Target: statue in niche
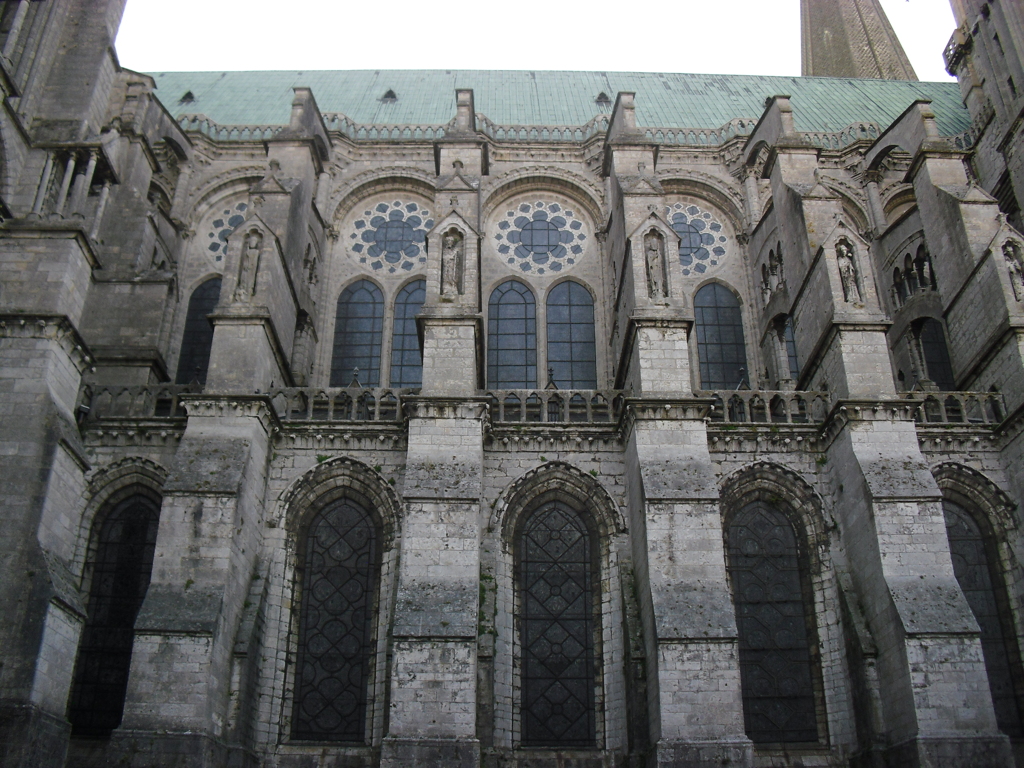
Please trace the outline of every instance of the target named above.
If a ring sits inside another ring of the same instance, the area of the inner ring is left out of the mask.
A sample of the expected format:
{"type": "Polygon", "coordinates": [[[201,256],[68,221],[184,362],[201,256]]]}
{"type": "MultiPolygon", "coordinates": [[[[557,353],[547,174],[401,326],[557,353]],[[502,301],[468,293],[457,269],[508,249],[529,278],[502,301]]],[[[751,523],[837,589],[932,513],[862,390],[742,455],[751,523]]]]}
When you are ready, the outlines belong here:
{"type": "Polygon", "coordinates": [[[767,303],[771,297],[772,293],[770,277],[768,266],[765,264],[761,264],[761,288],[764,302],[767,303]]]}
{"type": "Polygon", "coordinates": [[[463,237],[459,232],[453,229],[445,233],[442,237],[441,270],[441,296],[455,296],[460,293],[461,277],[463,261],[463,237]]]}
{"type": "Polygon", "coordinates": [[[663,299],[667,294],[666,289],[664,257],[664,242],[662,236],[657,231],[651,231],[644,237],[646,267],[647,271],[649,297],[653,299],[663,299]]]}
{"type": "Polygon", "coordinates": [[[310,286],[315,286],[319,282],[318,269],[318,262],[317,258],[312,252],[311,245],[307,244],[304,259],[304,267],[306,274],[307,281],[310,286]]]}
{"type": "Polygon", "coordinates": [[[860,303],[862,299],[858,285],[857,272],[852,245],[844,239],[838,241],[836,245],[836,253],[845,301],[852,303],[860,303]]]}
{"type": "Polygon", "coordinates": [[[1021,248],[1017,242],[1009,238],[1003,243],[1002,250],[1007,267],[1012,288],[1016,301],[1024,301],[1024,263],[1022,263],[1021,248]]]}
{"type": "Polygon", "coordinates": [[[778,257],[774,250],[770,250],[768,264],[768,284],[769,290],[772,294],[781,287],[784,281],[781,254],[780,250],[778,257]]]}
{"type": "Polygon", "coordinates": [[[255,293],[259,262],[262,248],[263,234],[257,230],[251,230],[247,235],[241,259],[238,282],[234,295],[234,300],[238,302],[248,302],[255,293]]]}

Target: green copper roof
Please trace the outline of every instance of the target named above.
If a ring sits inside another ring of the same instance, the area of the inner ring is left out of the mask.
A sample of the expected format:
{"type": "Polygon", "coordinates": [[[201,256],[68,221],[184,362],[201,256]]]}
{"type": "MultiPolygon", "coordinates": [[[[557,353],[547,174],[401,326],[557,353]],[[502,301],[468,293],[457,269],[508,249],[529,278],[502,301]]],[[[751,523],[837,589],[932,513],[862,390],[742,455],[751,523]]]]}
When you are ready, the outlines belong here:
{"type": "Polygon", "coordinates": [[[855,122],[874,122],[886,127],[916,99],[931,99],[943,135],[957,135],[971,124],[957,84],[828,78],[601,72],[446,70],[366,70],[358,71],[301,71],[177,72],[156,73],[157,95],[173,115],[202,114],[221,125],[279,125],[288,123],[293,86],[310,87],[323,113],[341,112],[359,124],[442,125],[455,115],[455,88],[472,88],[477,112],[502,125],[582,125],[609,108],[594,101],[604,92],[613,102],[618,91],[635,91],[638,124],[647,127],[717,128],[735,118],[759,118],[766,98],[778,94],[791,95],[798,130],[836,132],[855,122]],[[393,101],[381,101],[388,89],[398,97],[393,101]],[[190,91],[194,100],[181,100],[190,91]]]}

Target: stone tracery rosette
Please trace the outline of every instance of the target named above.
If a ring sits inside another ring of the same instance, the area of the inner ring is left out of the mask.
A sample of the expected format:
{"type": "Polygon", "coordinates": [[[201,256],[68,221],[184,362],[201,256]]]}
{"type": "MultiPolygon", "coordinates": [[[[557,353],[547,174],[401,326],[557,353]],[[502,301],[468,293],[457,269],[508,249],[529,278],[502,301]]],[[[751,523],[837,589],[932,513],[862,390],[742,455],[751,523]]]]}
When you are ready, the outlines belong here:
{"type": "Polygon", "coordinates": [[[234,204],[227,204],[220,211],[216,218],[210,223],[210,227],[206,233],[207,249],[217,263],[222,261],[227,249],[227,239],[239,225],[244,222],[248,205],[245,201],[234,204]]]}
{"type": "Polygon", "coordinates": [[[434,225],[430,211],[418,203],[399,199],[371,203],[353,222],[348,238],[348,250],[356,261],[376,272],[394,274],[399,271],[410,272],[426,264],[426,234],[434,225]]]}
{"type": "Polygon", "coordinates": [[[711,212],[706,211],[691,203],[677,202],[666,208],[666,217],[681,240],[678,253],[683,275],[703,274],[720,265],[725,254],[728,240],[722,225],[711,212]]]}
{"type": "Polygon", "coordinates": [[[510,208],[497,224],[498,232],[494,235],[499,255],[509,265],[522,272],[542,275],[561,272],[573,267],[583,255],[586,241],[589,236],[586,226],[577,216],[575,211],[557,202],[537,200],[529,202],[521,202],[514,208],[510,208]]]}

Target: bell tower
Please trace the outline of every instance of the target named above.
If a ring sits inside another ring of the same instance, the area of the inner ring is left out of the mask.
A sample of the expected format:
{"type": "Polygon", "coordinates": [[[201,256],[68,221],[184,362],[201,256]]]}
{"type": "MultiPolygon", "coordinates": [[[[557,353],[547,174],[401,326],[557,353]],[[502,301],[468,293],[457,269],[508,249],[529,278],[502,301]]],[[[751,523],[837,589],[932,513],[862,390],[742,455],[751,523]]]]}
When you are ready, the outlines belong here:
{"type": "Polygon", "coordinates": [[[801,0],[802,46],[802,76],[912,80],[918,79],[901,45],[878,0],[801,0]]]}

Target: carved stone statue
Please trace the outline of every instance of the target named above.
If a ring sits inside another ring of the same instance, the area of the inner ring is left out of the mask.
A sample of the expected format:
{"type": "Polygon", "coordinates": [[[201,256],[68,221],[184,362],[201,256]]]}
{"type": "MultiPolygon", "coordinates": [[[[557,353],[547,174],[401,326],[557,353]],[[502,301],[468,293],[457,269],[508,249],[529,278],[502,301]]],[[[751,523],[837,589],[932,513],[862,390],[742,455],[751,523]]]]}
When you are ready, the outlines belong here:
{"type": "Polygon", "coordinates": [[[857,269],[854,259],[853,248],[847,240],[839,240],[836,245],[836,253],[845,301],[852,303],[860,303],[862,299],[858,286],[857,269]]]}
{"type": "Polygon", "coordinates": [[[664,257],[664,244],[662,236],[655,231],[651,231],[644,237],[645,257],[648,283],[649,297],[653,299],[660,299],[666,296],[664,257]]]}
{"type": "Polygon", "coordinates": [[[769,269],[766,264],[761,264],[761,287],[763,299],[766,304],[771,297],[772,293],[771,283],[769,269]]]}
{"type": "Polygon", "coordinates": [[[263,234],[257,230],[251,230],[247,236],[241,259],[238,282],[234,295],[234,300],[240,302],[250,301],[255,293],[256,283],[262,246],[263,234]]]}
{"type": "Polygon", "coordinates": [[[442,236],[441,271],[441,296],[457,296],[460,292],[461,278],[464,252],[462,235],[454,230],[450,230],[442,236]]]}
{"type": "Polygon", "coordinates": [[[1007,267],[1012,288],[1016,301],[1024,301],[1024,263],[1022,263],[1021,249],[1019,244],[1016,241],[1008,239],[1003,243],[1002,250],[1007,267]]]}

